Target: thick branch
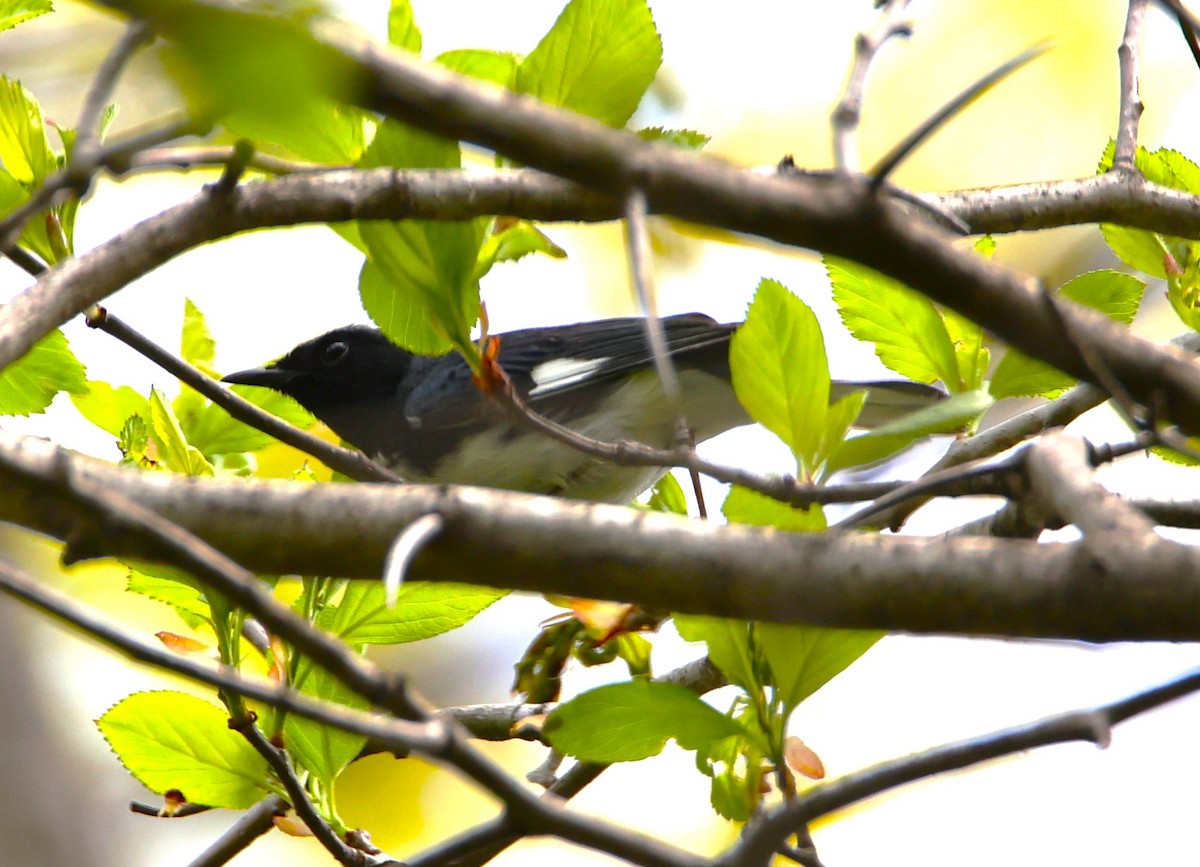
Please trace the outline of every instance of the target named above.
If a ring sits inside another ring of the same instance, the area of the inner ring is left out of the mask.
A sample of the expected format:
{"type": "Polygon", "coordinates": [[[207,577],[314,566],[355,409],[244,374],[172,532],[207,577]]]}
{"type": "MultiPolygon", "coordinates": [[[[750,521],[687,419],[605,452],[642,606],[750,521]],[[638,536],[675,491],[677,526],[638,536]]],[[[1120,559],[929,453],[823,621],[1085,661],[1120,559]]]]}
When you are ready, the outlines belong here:
{"type": "MultiPolygon", "coordinates": [[[[542,221],[616,219],[621,209],[613,198],[534,171],[514,171],[480,175],[463,172],[374,170],[300,174],[242,186],[224,197],[202,192],[191,200],[145,220],[84,255],[60,264],[0,312],[0,368],[22,356],[44,334],[141,276],[185,251],[219,238],[266,227],[366,219],[462,219],[498,212],[542,221]]],[[[1093,178],[926,196],[934,207],[958,214],[978,232],[1003,232],[1107,221],[1183,237],[1200,238],[1200,207],[1195,196],[1112,174],[1093,178]]],[[[803,199],[808,184],[833,184],[824,180],[782,185],[789,198],[803,199]]],[[[724,226],[720,209],[699,221],[724,226]]],[[[978,320],[992,327],[995,312],[978,320]]]]}
{"type": "MultiPolygon", "coordinates": [[[[438,134],[490,147],[524,163],[604,191],[644,190],[649,210],[851,258],[894,277],[983,324],[1018,348],[1080,378],[1091,374],[1076,345],[1061,340],[1059,318],[1046,310],[1035,285],[945,243],[943,236],[911,217],[905,208],[879,196],[860,178],[764,177],[700,155],[673,150],[513,93],[489,88],[403,56],[339,35],[326,37],[327,59],[361,86],[355,97],[357,103],[438,134]]],[[[1191,364],[1175,354],[1133,337],[1099,314],[1072,308],[1065,314],[1073,331],[1101,350],[1105,367],[1145,406],[1160,394],[1166,414],[1190,432],[1200,431],[1200,383],[1191,364]]],[[[0,314],[0,365],[9,362],[30,348],[30,342],[80,309],[46,286],[41,301],[50,308],[34,317],[38,305],[22,294],[0,314]]],[[[108,0],[107,5],[157,21],[166,12],[199,5],[193,0],[162,4],[125,0],[108,0]]],[[[126,252],[148,269],[192,245],[165,238],[165,250],[126,252]]],[[[120,287],[127,278],[108,273],[96,276],[89,304],[120,287]]],[[[207,217],[221,225],[238,204],[223,201],[207,217]]],[[[78,263],[67,263],[46,280],[51,284],[78,272],[78,263]]],[[[209,2],[204,8],[221,7],[231,24],[247,13],[209,2]]]]}
{"type": "MultiPolygon", "coordinates": [[[[1038,544],[1022,540],[930,539],[845,533],[802,535],[740,526],[716,527],[657,514],[483,489],[362,484],[316,486],[274,482],[196,481],[120,468],[66,454],[50,444],[0,433],[0,518],[65,540],[90,516],[57,493],[62,465],[69,462],[72,475],[152,510],[190,530],[255,571],[378,578],[388,549],[400,529],[423,514],[441,513],[447,525],[411,565],[410,579],[492,584],[501,587],[634,602],[659,609],[757,620],[918,632],[1015,635],[1093,640],[1200,639],[1200,551],[1163,540],[1130,554],[1136,570],[1106,571],[1078,544],[1038,544]]],[[[115,528],[105,536],[106,554],[148,556],[137,536],[115,528]]]]}

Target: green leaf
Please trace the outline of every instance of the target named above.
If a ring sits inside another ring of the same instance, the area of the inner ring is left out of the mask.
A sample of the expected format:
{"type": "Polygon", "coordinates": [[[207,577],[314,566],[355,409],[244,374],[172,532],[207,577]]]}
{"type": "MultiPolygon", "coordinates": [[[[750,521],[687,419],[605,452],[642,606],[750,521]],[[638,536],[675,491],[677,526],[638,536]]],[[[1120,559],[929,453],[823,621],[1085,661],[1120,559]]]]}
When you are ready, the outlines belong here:
{"type": "Polygon", "coordinates": [[[297,158],[317,163],[343,165],[356,163],[364,150],[364,115],[359,109],[314,98],[312,103],[290,115],[258,114],[243,109],[235,110],[223,118],[224,125],[239,137],[247,139],[258,145],[276,145],[297,158]]]}
{"type": "Polygon", "coordinates": [[[567,253],[547,236],[533,223],[523,220],[517,220],[496,229],[485,239],[479,251],[475,277],[480,280],[496,263],[516,261],[528,255],[540,253],[556,259],[567,259],[567,253]]]}
{"type": "MultiPolygon", "coordinates": [[[[351,733],[289,713],[284,722],[284,741],[292,758],[317,777],[327,791],[332,791],[334,781],[344,768],[359,755],[367,740],[365,736],[351,733]]],[[[369,702],[346,686],[333,675],[304,659],[292,685],[301,692],[317,700],[360,710],[368,710],[369,702]]]]}
{"type": "MultiPolygon", "coordinates": [[[[1193,251],[1194,243],[1185,239],[1111,224],[1100,224],[1102,234],[1115,255],[1123,262],[1133,268],[1160,279],[1167,279],[1169,275],[1168,259],[1173,258],[1181,263],[1195,258],[1193,251]]],[[[1148,181],[1194,194],[1200,194],[1200,167],[1177,151],[1166,148],[1151,152],[1139,146],[1135,156],[1135,166],[1148,181]]],[[[1099,171],[1104,172],[1111,168],[1115,144],[1110,140],[1100,162],[1099,171]]]]}
{"type": "MultiPolygon", "coordinates": [[[[830,406],[823,429],[822,452],[822,461],[827,464],[830,455],[838,450],[862,411],[868,396],[867,390],[858,390],[847,395],[830,406]]],[[[831,471],[827,466],[822,470],[821,478],[827,477],[831,471]]]]}
{"type": "Polygon", "coordinates": [[[180,790],[188,801],[213,807],[239,810],[248,808],[270,792],[266,783],[269,772],[265,761],[242,737],[228,727],[228,716],[223,710],[201,699],[180,692],[156,691],[135,693],[115,705],[97,720],[97,726],[124,766],[146,787],[159,794],[175,789],[180,790]]]}
{"type": "Polygon", "coordinates": [[[185,305],[181,339],[181,357],[190,364],[209,370],[215,357],[215,341],[207,325],[203,314],[190,298],[185,298],[185,305]]]}
{"type": "Polygon", "coordinates": [[[213,475],[213,467],[200,451],[188,442],[171,407],[157,389],[152,389],[149,401],[150,409],[151,434],[158,448],[162,460],[172,471],[192,476],[213,475]]]}
{"type": "Polygon", "coordinates": [[[11,176],[24,185],[37,186],[58,168],[58,160],[47,139],[41,107],[19,82],[0,75],[0,162],[11,176]]]}
{"type": "Polygon", "coordinates": [[[281,144],[299,157],[325,162],[352,162],[361,149],[363,113],[351,106],[363,83],[356,69],[311,36],[312,5],[295,5],[285,14],[237,7],[190,4],[150,4],[143,8],[156,33],[167,41],[164,61],[185,94],[193,116],[217,115],[231,129],[248,138],[281,144]]]}
{"type": "MultiPolygon", "coordinates": [[[[206,401],[189,406],[188,411],[179,413],[179,422],[187,440],[206,456],[222,455],[257,451],[277,441],[272,436],[234,419],[224,408],[206,401]]],[[[315,422],[314,417],[291,397],[266,389],[248,386],[233,385],[232,391],[267,412],[303,429],[311,427],[315,422]]]]}
{"type": "Polygon", "coordinates": [[[511,88],[515,81],[516,73],[520,60],[516,54],[480,49],[464,49],[445,52],[436,58],[437,62],[456,73],[511,88]]]}
{"type": "Polygon", "coordinates": [[[668,739],[675,739],[683,749],[695,750],[721,738],[744,734],[737,723],[714,709],[692,692],[680,685],[637,680],[598,687],[560,705],[547,718],[542,731],[557,750],[588,762],[609,763],[640,760],[659,754],[668,739]]]}
{"type": "Polygon", "coordinates": [[[744,323],[734,334],[730,350],[730,363],[734,388],[739,400],[753,419],[781,438],[792,449],[803,472],[814,474],[824,452],[825,421],[829,410],[830,382],[823,338],[815,316],[805,304],[777,281],[764,279],[759,284],[744,323]]]}
{"type": "Polygon", "coordinates": [[[458,142],[431,134],[393,120],[386,120],[378,126],[374,138],[360,160],[360,168],[375,168],[379,167],[456,169],[461,168],[461,149],[458,142]]]}
{"type": "MultiPolygon", "coordinates": [[[[1199,466],[1200,462],[1189,455],[1166,446],[1155,446],[1150,449],[1150,453],[1159,458],[1173,464],[1184,466],[1199,466]]],[[[1200,437],[1187,437],[1186,442],[1187,446],[1195,452],[1200,452],[1200,437]]]]}
{"type": "MultiPolygon", "coordinates": [[[[97,131],[97,138],[102,144],[107,138],[108,133],[116,119],[119,113],[119,106],[115,103],[110,103],[102,111],[97,131]]],[[[71,146],[66,146],[69,157],[72,144],[71,146]]],[[[60,138],[66,131],[60,128],[60,138]]],[[[71,135],[74,136],[73,130],[71,135]]],[[[66,145],[65,139],[63,144],[66,145]]]]}
{"type": "MultiPolygon", "coordinates": [[[[357,225],[371,261],[360,274],[360,294],[367,313],[393,341],[419,354],[441,354],[454,347],[470,352],[470,333],[479,313],[479,285],[474,272],[488,220],[478,219],[458,222],[418,221],[363,221],[357,225]]],[[[459,168],[462,162],[458,144],[391,121],[381,124],[361,163],[363,167],[388,166],[426,168],[459,168]]]]}
{"type": "Polygon", "coordinates": [[[1173,309],[1185,325],[1193,330],[1200,330],[1200,258],[1196,257],[1197,250],[1194,245],[1190,245],[1183,251],[1187,254],[1180,263],[1180,257],[1173,257],[1175,266],[1167,277],[1168,299],[1173,309]]]}
{"type": "Polygon", "coordinates": [[[833,286],[833,296],[845,325],[857,339],[875,343],[877,355],[885,365],[906,378],[925,383],[941,379],[951,391],[961,390],[954,347],[941,315],[929,300],[915,291],[868,268],[848,261],[826,256],[825,264],[833,286]]]}
{"type": "Polygon", "coordinates": [[[625,662],[632,677],[649,677],[651,673],[651,654],[653,646],[645,637],[638,633],[622,632],[614,640],[618,656],[625,662]]]}
{"type": "Polygon", "coordinates": [[[382,296],[368,292],[369,283],[359,282],[364,308],[380,328],[394,341],[413,352],[428,353],[430,349],[461,348],[470,344],[470,332],[479,314],[479,285],[473,274],[485,227],[485,220],[459,222],[408,221],[400,223],[360,222],[361,234],[369,249],[371,261],[383,278],[387,290],[382,296]],[[428,332],[422,332],[422,314],[429,330],[441,341],[440,346],[428,346],[428,332]],[[422,335],[418,341],[413,339],[414,332],[422,335]]]}
{"type": "Polygon", "coordinates": [[[391,0],[387,23],[389,43],[394,46],[419,55],[422,48],[422,34],[415,21],[411,4],[408,0],[391,0]]]}
{"type": "Polygon", "coordinates": [[[163,603],[173,608],[188,626],[194,629],[204,624],[212,624],[212,612],[205,596],[191,581],[186,574],[164,566],[154,567],[154,575],[140,569],[131,568],[127,580],[126,590],[163,603]]]}
{"type": "Polygon", "coordinates": [[[638,130],[637,135],[645,141],[658,141],[685,150],[698,152],[711,141],[711,136],[689,129],[667,129],[660,127],[649,127],[638,130]]]}
{"type": "MultiPolygon", "coordinates": [[[[215,456],[255,451],[275,442],[273,437],[235,419],[223,408],[214,404],[196,391],[185,385],[173,406],[185,439],[210,460],[215,456]]],[[[212,376],[217,376],[212,366],[215,355],[215,343],[203,314],[190,299],[186,299],[181,341],[181,355],[187,361],[212,376]]],[[[268,389],[239,386],[232,386],[236,393],[263,409],[299,427],[306,428],[314,424],[315,419],[292,398],[268,389]]]]}
{"type": "Polygon", "coordinates": [[[965,391],[971,391],[981,387],[988,370],[990,362],[990,350],[984,343],[984,328],[951,309],[945,309],[943,316],[948,335],[953,343],[959,378],[965,391]]]}
{"type": "Polygon", "coordinates": [[[1112,224],[1101,224],[1100,228],[1105,241],[1117,258],[1130,267],[1154,277],[1166,279],[1168,275],[1167,262],[1170,257],[1165,245],[1167,241],[1164,237],[1148,231],[1129,228],[1112,224]]]}
{"type": "Polygon", "coordinates": [[[1062,297],[1091,308],[1122,324],[1129,325],[1137,313],[1146,284],[1132,276],[1112,270],[1099,270],[1082,274],[1065,283],[1060,290],[1062,297]]]}
{"type": "Polygon", "coordinates": [[[898,452],[920,439],[931,435],[958,433],[978,420],[995,401],[985,390],[979,389],[961,393],[863,434],[844,441],[831,457],[827,468],[830,473],[842,469],[872,464],[898,452]]]}
{"type": "MultiPolygon", "coordinates": [[[[26,222],[18,241],[19,246],[32,252],[47,262],[53,262],[54,253],[49,242],[44,218],[35,218],[26,222]]],[[[7,172],[0,169],[0,217],[5,216],[26,202],[30,196],[29,189],[20,183],[7,172]]]]}
{"type": "Polygon", "coordinates": [[[673,474],[667,473],[653,486],[647,506],[650,510],[670,514],[688,516],[688,508],[685,494],[679,482],[673,474]]]}
{"type": "Polygon", "coordinates": [[[150,442],[149,431],[143,416],[139,414],[135,414],[128,417],[123,424],[119,433],[117,445],[123,455],[119,465],[126,466],[132,466],[142,469],[152,468],[155,464],[147,455],[150,442]]]}
{"type": "Polygon", "coordinates": [[[786,714],[861,656],[885,634],[879,631],[836,629],[763,623],[758,625],[758,645],[771,669],[777,695],[782,698],[786,714]]]}
{"type": "Polygon", "coordinates": [[[679,635],[686,641],[706,643],[709,658],[730,680],[748,692],[756,693],[763,687],[755,667],[751,641],[751,623],[731,619],[690,615],[675,615],[674,620],[679,635]]]}
{"type": "Polygon", "coordinates": [[[77,394],[72,394],[71,400],[84,418],[103,430],[115,436],[119,436],[126,422],[131,416],[138,415],[145,419],[150,417],[149,404],[146,398],[129,386],[122,386],[115,388],[107,382],[99,381],[87,381],[84,390],[77,394]]]}
{"type": "Polygon", "coordinates": [[[41,340],[22,358],[0,371],[0,415],[29,415],[43,412],[59,392],[66,391],[73,395],[82,394],[88,389],[85,369],[72,352],[66,338],[61,331],[55,330],[41,340]]]}
{"type": "Polygon", "coordinates": [[[365,310],[393,341],[412,352],[423,355],[441,355],[453,349],[451,343],[434,324],[429,310],[414,292],[406,291],[407,284],[393,283],[379,266],[367,258],[360,272],[359,281],[360,300],[365,310]]]}
{"type": "Polygon", "coordinates": [[[652,82],[662,61],[662,44],[645,0],[570,0],[551,29],[520,65],[516,78],[516,90],[595,118],[614,127],[624,127],[652,82]]]}
{"type": "MultiPolygon", "coordinates": [[[[6,169],[0,172],[0,214],[4,214],[25,203],[35,188],[60,167],[62,160],[51,147],[46,132],[46,126],[39,103],[18,81],[0,75],[0,161],[6,169]]],[[[18,239],[18,244],[52,265],[70,256],[73,249],[73,224],[79,201],[73,195],[64,202],[27,220],[18,239]]],[[[74,141],[72,130],[59,127],[59,136],[66,145],[74,141]]]]}
{"type": "Polygon", "coordinates": [[[992,258],[995,253],[997,244],[993,236],[989,234],[978,237],[974,245],[974,249],[979,253],[986,258],[992,258]]]}
{"type": "Polygon", "coordinates": [[[820,505],[815,504],[805,509],[795,508],[751,489],[735,485],[730,487],[728,494],[722,506],[722,512],[729,522],[760,526],[768,526],[789,532],[812,532],[826,529],[825,516],[820,505]]]}
{"type": "Polygon", "coordinates": [[[765,752],[743,737],[731,737],[713,743],[697,752],[697,767],[700,772],[712,778],[710,798],[713,807],[717,814],[730,821],[747,822],[762,799],[762,770],[765,764],[765,752]]]}
{"type": "MultiPolygon", "coordinates": [[[[1060,291],[1062,297],[1096,310],[1116,321],[1128,325],[1136,314],[1145,286],[1143,282],[1131,276],[1110,270],[1101,270],[1080,275],[1063,286],[1060,291]]],[[[1033,359],[1011,348],[997,365],[990,387],[991,394],[998,399],[1015,396],[1040,396],[1052,398],[1074,385],[1077,379],[1039,360],[1033,359]]]]}
{"type": "Polygon", "coordinates": [[[0,5],[0,32],[9,29],[25,21],[52,11],[51,0],[1,0],[0,5]]]}
{"type": "Polygon", "coordinates": [[[1077,383],[1077,379],[1039,360],[1031,358],[1014,349],[1009,349],[997,366],[989,388],[991,395],[997,399],[1020,396],[1037,396],[1053,399],[1077,383]]]}
{"type": "Polygon", "coordinates": [[[397,644],[421,640],[448,632],[463,625],[509,592],[505,590],[451,583],[410,582],[402,585],[394,607],[388,608],[385,588],[381,582],[351,581],[337,606],[322,610],[316,622],[323,630],[339,636],[354,648],[367,644],[397,644]]]}

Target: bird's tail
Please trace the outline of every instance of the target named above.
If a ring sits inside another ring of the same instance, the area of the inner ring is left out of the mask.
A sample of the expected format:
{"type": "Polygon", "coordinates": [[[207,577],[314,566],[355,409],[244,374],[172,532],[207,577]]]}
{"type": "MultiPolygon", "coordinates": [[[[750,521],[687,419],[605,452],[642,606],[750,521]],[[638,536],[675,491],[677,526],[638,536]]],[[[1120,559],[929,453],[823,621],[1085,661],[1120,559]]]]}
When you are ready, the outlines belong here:
{"type": "Polygon", "coordinates": [[[905,415],[929,407],[946,398],[946,393],[934,386],[914,382],[880,380],[882,381],[842,382],[836,381],[832,384],[831,400],[835,401],[855,391],[866,390],[869,394],[857,422],[855,427],[872,428],[878,427],[905,415]]]}

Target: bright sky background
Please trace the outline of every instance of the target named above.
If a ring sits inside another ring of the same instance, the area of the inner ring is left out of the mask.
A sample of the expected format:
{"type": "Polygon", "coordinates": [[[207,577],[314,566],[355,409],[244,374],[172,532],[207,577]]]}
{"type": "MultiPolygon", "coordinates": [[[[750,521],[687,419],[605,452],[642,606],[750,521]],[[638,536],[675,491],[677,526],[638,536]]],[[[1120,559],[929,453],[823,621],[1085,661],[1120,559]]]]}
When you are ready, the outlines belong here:
{"type": "MultiPolygon", "coordinates": [[[[1192,699],[1122,726],[1106,753],[1081,745],[1055,748],[902,790],[819,826],[815,839],[825,862],[836,866],[919,861],[928,867],[1030,863],[1175,863],[1193,844],[1200,702],[1192,699]]],[[[917,189],[941,189],[1091,174],[1116,121],[1116,51],[1123,20],[1123,2],[934,1],[913,3],[916,35],[885,49],[867,92],[861,151],[869,163],[961,88],[1032,44],[1051,39],[1054,50],[990,94],[915,155],[896,179],[917,189]]],[[[792,730],[819,752],[832,776],[942,742],[1121,696],[1178,673],[1200,658],[1193,646],[1086,646],[896,637],[888,639],[799,710],[792,730]]],[[[663,87],[679,96],[675,106],[647,105],[638,121],[699,129],[714,136],[710,150],[742,165],[769,166],[788,152],[805,168],[830,165],[828,116],[842,86],[855,31],[874,21],[870,3],[660,1],[651,3],[664,43],[663,87]]],[[[202,307],[218,340],[218,365],[230,370],[255,365],[332,326],[365,319],[354,291],[360,259],[326,228],[307,228],[239,237],[191,252],[110,299],[110,309],[163,344],[176,345],[184,296],[202,307]]],[[[869,377],[883,372],[872,353],[839,330],[821,265],[808,254],[756,244],[734,246],[686,239],[665,230],[657,276],[663,312],[700,310],[729,321],[740,318],[760,276],[781,279],[823,316],[834,375],[869,377]]],[[[571,252],[569,262],[535,261],[499,267],[486,281],[484,294],[495,330],[634,312],[617,228],[548,227],[549,234],[571,252]]],[[[610,771],[578,804],[687,846],[710,849],[734,833],[707,812],[707,784],[691,767],[691,755],[669,749],[662,759],[610,771]]],[[[469,670],[481,692],[447,695],[445,701],[504,700],[511,666],[549,607],[534,599],[498,606],[456,637],[399,655],[422,688],[437,695],[469,670]]],[[[528,52],[556,17],[562,0],[525,0],[521,4],[413,0],[427,55],[467,46],[528,52]]],[[[1172,22],[1151,11],[1145,56],[1143,143],[1175,146],[1196,159],[1197,72],[1172,22]]],[[[115,769],[84,721],[129,692],[158,681],[70,640],[42,660],[47,681],[58,686],[62,727],[115,769]]],[[[82,251],[195,192],[203,176],[161,176],[103,185],[80,215],[76,243],[82,251]]],[[[53,19],[0,35],[0,70],[17,73],[59,118],[74,118],[83,80],[60,53],[31,50],[37,40],[52,38],[53,19]]],[[[123,800],[141,795],[119,771],[103,783],[130,849],[125,864],[152,865],[187,861],[231,819],[207,817],[184,829],[126,817],[123,800]]],[[[1114,265],[1093,227],[999,240],[999,260],[1054,282],[1081,270],[1114,265]]],[[[95,379],[175,390],[168,376],[105,336],[72,323],[66,331],[95,379]]],[[[421,823],[426,844],[446,835],[442,822],[461,791],[438,774],[421,790],[425,812],[375,836],[401,856],[417,847],[399,839],[421,823]]],[[[116,455],[107,436],[83,428],[70,406],[57,405],[45,416],[1,423],[110,458],[116,455]]],[[[744,431],[715,443],[709,455],[764,471],[787,470],[786,453],[760,432],[744,431]]],[[[375,784],[376,791],[346,796],[346,812],[375,823],[399,794],[375,784]]],[[[1145,460],[1110,477],[1157,493],[1180,478],[1145,460]]],[[[298,857],[316,844],[279,839],[234,861],[244,866],[298,857]]],[[[359,25],[381,35],[386,2],[346,0],[339,6],[359,25]]],[[[913,523],[914,532],[931,532],[970,517],[958,503],[951,514],[930,510],[913,523]]],[[[1161,338],[1180,330],[1158,304],[1143,312],[1138,328],[1161,338]]],[[[495,863],[601,863],[599,857],[523,852],[495,863]]],[[[697,651],[663,638],[657,671],[693,658],[697,651]]],[[[1121,438],[1112,416],[1096,412],[1077,429],[1121,438]]],[[[28,281],[0,264],[0,299],[18,292],[28,281]]],[[[162,629],[160,609],[135,605],[140,629],[162,629]]],[[[520,744],[507,750],[523,771],[540,760],[537,751],[520,744]]],[[[895,472],[915,473],[937,453],[923,452],[895,472]]],[[[595,683],[595,672],[578,672],[568,683],[572,692],[595,683]]],[[[117,95],[132,113],[143,94],[128,86],[117,95]]],[[[94,16],[63,0],[64,11],[93,28],[94,16]]],[[[70,579],[72,592],[95,596],[89,577],[70,579]]]]}

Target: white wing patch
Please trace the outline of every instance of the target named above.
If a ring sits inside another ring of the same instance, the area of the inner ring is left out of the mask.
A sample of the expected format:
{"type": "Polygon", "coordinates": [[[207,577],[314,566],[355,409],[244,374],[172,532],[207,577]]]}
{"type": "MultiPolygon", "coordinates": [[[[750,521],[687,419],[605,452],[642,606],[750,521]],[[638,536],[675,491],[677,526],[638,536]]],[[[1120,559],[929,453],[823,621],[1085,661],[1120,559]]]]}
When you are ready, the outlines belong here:
{"type": "Polygon", "coordinates": [[[530,391],[530,396],[535,396],[582,382],[604,366],[609,359],[605,358],[588,359],[558,358],[539,364],[532,369],[531,374],[535,387],[530,391]]]}

